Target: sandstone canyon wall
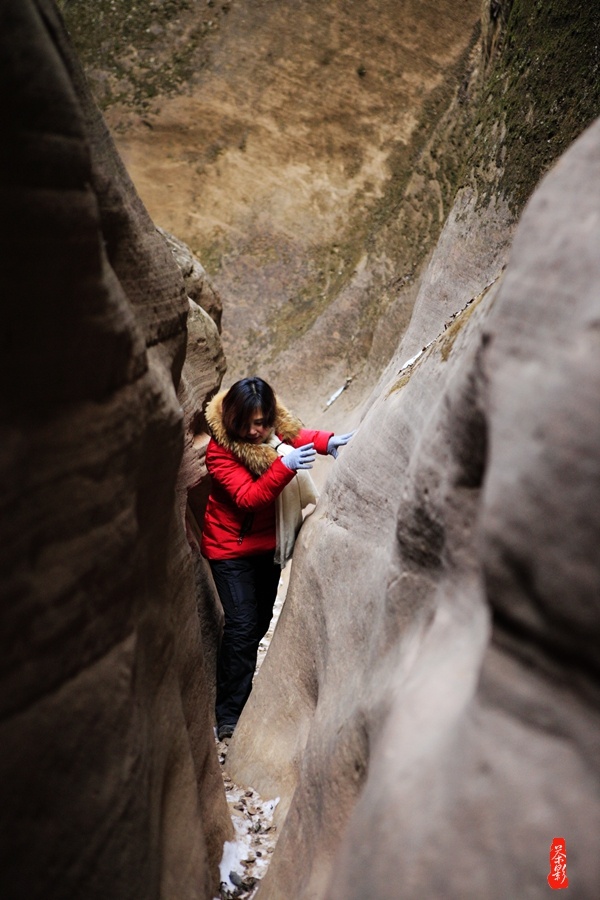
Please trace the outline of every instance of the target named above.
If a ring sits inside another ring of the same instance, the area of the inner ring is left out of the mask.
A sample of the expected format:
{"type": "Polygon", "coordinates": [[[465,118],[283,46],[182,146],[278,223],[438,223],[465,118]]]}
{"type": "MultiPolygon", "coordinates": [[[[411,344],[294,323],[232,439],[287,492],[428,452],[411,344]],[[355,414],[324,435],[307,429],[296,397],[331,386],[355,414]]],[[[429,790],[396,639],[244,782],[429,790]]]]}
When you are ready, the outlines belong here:
{"type": "MultiPolygon", "coordinates": [[[[226,296],[224,319],[236,356],[230,377],[255,363],[298,401],[292,405],[314,425],[359,423],[359,432],[337,461],[326,460],[327,486],[298,546],[282,619],[227,757],[232,774],[267,797],[280,796],[281,837],[260,898],[511,897],[546,895],[549,845],[555,834],[567,837],[572,893],[585,898],[599,895],[598,660],[599,574],[598,351],[599,137],[596,125],[566,154],[527,208],[511,251],[515,222],[537,180],[599,108],[594,7],[577,0],[362,4],[231,0],[220,4],[173,2],[144,4],[63,2],[65,14],[83,11],[96,56],[87,69],[113,128],[143,196],[153,186],[157,223],[203,250],[226,296]],[[168,48],[172,9],[180,9],[185,47],[168,48]],[[162,65],[180,92],[152,102],[162,65]],[[327,413],[321,401],[351,373],[353,385],[327,413]],[[100,69],[113,40],[119,44],[119,76],[100,69]],[[140,107],[124,108],[128,78],[140,107]],[[174,69],[185,55],[186,90],[174,69]]],[[[2,338],[3,672],[1,895],[14,898],[212,898],[223,840],[231,834],[211,733],[212,674],[221,613],[196,548],[206,492],[204,400],[223,378],[219,299],[184,244],[154,227],[117,156],[49,0],[5,0],[0,9],[4,109],[2,227],[6,320],[2,338]]]]}
{"type": "Polygon", "coordinates": [[[184,527],[187,493],[201,477],[201,454],[194,446],[203,399],[219,384],[224,366],[215,322],[188,298],[179,268],[135,192],[87,88],[53,4],[47,0],[5,0],[0,6],[0,89],[3,108],[1,186],[3,323],[1,341],[2,392],[0,438],[2,501],[2,712],[0,728],[0,895],[6,899],[207,898],[216,893],[222,844],[232,832],[212,737],[211,674],[205,674],[192,558],[184,527]]]}
{"type": "MultiPolygon", "coordinates": [[[[269,652],[229,750],[228,767],[232,775],[282,799],[283,830],[269,871],[259,890],[259,898],[380,898],[548,896],[549,848],[556,835],[568,842],[570,886],[577,897],[593,899],[599,891],[600,763],[599,742],[600,532],[600,345],[600,121],[562,157],[525,208],[504,275],[464,308],[412,363],[404,364],[414,351],[409,333],[364,415],[356,435],[334,466],[316,511],[305,524],[295,555],[287,599],[269,652]]],[[[417,319],[430,299],[423,289],[414,312],[417,319]]]]}

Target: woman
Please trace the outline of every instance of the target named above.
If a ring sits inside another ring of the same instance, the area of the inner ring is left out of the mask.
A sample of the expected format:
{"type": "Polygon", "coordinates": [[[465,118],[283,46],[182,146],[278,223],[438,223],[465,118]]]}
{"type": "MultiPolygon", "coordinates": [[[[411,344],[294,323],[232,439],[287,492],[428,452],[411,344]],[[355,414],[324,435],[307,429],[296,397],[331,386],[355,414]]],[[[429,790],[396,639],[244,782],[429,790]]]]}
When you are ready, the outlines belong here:
{"type": "Polygon", "coordinates": [[[210,565],[225,617],[224,630],[218,659],[216,711],[218,740],[231,736],[251,690],[259,642],[268,630],[278,587],[281,569],[291,554],[294,539],[302,519],[302,506],[317,499],[306,471],[311,468],[317,453],[337,456],[338,448],[347,443],[352,434],[337,436],[330,432],[303,429],[299,420],[278,402],[271,387],[258,376],[237,381],[230,389],[215,396],[207,406],[206,417],[212,436],[207,448],[206,463],[212,482],[205,515],[201,548],[210,565]],[[300,484],[306,477],[311,484],[300,484]]]}

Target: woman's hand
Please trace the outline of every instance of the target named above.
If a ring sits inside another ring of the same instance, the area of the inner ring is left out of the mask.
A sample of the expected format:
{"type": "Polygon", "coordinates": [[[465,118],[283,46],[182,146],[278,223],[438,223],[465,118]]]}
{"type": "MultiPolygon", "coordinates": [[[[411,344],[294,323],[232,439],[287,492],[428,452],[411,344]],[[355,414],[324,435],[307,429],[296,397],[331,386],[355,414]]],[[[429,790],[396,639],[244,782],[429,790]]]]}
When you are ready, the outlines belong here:
{"type": "Polygon", "coordinates": [[[294,471],[301,469],[311,469],[316,456],[316,451],[314,448],[314,443],[308,443],[281,456],[282,462],[290,469],[294,471]]]}
{"type": "Polygon", "coordinates": [[[355,433],[353,430],[352,432],[341,435],[334,435],[329,439],[326,452],[336,458],[338,457],[338,451],[340,447],[345,446],[355,433]]]}

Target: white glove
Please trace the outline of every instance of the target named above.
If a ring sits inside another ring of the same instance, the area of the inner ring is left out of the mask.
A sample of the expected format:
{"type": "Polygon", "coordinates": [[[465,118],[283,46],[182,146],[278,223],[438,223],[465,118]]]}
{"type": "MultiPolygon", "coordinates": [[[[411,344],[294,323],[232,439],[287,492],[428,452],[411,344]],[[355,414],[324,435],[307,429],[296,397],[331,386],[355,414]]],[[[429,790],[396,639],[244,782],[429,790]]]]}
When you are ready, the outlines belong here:
{"type": "Polygon", "coordinates": [[[338,457],[338,449],[346,445],[355,433],[355,431],[341,435],[334,435],[329,439],[326,452],[336,458],[338,457]]]}
{"type": "Polygon", "coordinates": [[[283,463],[290,469],[294,471],[301,469],[311,469],[316,456],[316,451],[314,448],[314,443],[308,443],[287,453],[281,457],[283,463]]]}

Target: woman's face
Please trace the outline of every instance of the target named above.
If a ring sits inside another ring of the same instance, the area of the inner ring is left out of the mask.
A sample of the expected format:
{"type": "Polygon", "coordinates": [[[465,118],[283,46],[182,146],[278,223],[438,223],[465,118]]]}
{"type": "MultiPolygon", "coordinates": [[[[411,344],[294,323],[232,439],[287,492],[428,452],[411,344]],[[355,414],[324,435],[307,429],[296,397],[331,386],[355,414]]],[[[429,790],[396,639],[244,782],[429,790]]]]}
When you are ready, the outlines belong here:
{"type": "Polygon", "coordinates": [[[261,409],[255,410],[241,436],[244,440],[254,444],[260,444],[268,438],[271,431],[270,427],[266,425],[263,416],[261,409]]]}

